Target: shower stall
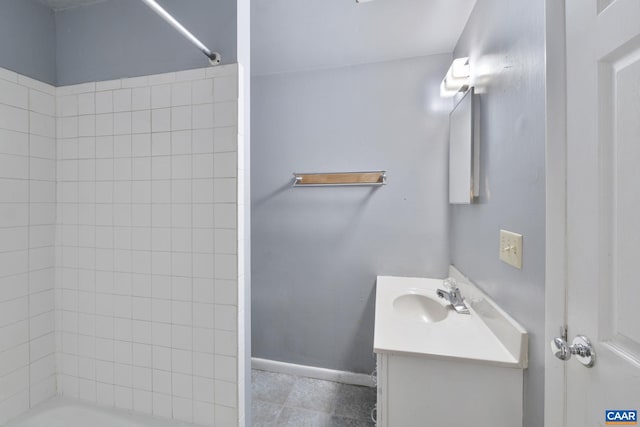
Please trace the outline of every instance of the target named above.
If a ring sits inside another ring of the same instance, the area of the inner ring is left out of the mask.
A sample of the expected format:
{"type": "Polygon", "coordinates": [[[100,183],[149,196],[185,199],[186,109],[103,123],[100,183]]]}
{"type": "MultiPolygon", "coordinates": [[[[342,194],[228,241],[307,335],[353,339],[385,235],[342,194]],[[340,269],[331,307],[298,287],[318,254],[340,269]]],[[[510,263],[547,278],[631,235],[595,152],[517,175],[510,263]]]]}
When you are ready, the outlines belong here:
{"type": "MultiPolygon", "coordinates": [[[[0,426],[96,426],[173,425],[244,426],[246,352],[244,343],[247,235],[246,140],[244,69],[239,63],[63,86],[52,85],[0,67],[0,426]]],[[[212,66],[220,62],[220,54],[211,51],[176,21],[183,34],[208,56],[212,66]]]]}

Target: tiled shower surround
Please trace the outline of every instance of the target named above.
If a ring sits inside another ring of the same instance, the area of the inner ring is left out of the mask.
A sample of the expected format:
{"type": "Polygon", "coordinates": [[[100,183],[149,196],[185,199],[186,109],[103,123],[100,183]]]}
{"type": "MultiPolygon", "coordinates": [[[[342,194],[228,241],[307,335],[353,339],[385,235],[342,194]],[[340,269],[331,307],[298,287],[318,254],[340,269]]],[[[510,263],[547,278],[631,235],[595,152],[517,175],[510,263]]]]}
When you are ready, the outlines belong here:
{"type": "Polygon", "coordinates": [[[55,88],[0,68],[0,424],[55,394],[54,279],[55,253],[54,249],[55,227],[55,88]]]}
{"type": "MultiPolygon", "coordinates": [[[[57,357],[48,357],[50,378],[49,395],[56,391],[62,395],[104,405],[209,426],[228,426],[238,424],[238,279],[239,249],[238,202],[238,101],[238,65],[226,66],[56,88],[55,95],[55,125],[57,149],[48,156],[57,160],[57,178],[51,175],[49,191],[31,191],[31,195],[46,199],[16,200],[33,208],[56,207],[56,214],[35,216],[38,221],[15,225],[27,229],[34,245],[44,246],[49,235],[52,244],[55,217],[55,272],[36,253],[29,256],[32,284],[43,267],[49,276],[48,327],[52,323],[55,306],[55,341],[50,333],[50,345],[57,357]],[[55,276],[55,302],[51,289],[55,276]]],[[[46,178],[31,158],[31,182],[46,178]]],[[[31,317],[42,311],[32,295],[31,317]]],[[[4,382],[0,382],[0,402],[6,401],[4,382]]],[[[45,284],[36,283],[28,292],[41,292],[45,284]]],[[[0,381],[4,381],[4,366],[0,363],[0,381]]]]}

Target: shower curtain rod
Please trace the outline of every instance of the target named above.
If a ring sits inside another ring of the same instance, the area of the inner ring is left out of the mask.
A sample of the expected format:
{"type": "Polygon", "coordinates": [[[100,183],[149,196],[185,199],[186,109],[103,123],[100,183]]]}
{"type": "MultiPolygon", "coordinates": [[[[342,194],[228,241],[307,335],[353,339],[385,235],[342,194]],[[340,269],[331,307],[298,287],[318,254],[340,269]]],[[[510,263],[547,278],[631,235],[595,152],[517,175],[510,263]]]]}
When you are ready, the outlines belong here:
{"type": "Polygon", "coordinates": [[[209,49],[198,39],[162,7],[154,0],[141,0],[144,3],[191,42],[203,53],[208,57],[211,64],[216,65],[220,64],[221,60],[221,56],[218,52],[213,52],[209,49]]]}

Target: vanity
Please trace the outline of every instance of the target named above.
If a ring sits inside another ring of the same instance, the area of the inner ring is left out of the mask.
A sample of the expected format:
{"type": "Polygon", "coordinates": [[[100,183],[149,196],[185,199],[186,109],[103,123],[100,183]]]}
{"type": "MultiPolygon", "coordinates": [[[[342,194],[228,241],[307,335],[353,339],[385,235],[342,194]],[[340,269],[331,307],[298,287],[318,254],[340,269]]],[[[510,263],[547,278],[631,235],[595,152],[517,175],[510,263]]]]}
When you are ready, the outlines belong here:
{"type": "Polygon", "coordinates": [[[377,408],[376,419],[378,427],[509,427],[522,426],[523,408],[523,371],[527,366],[527,332],[452,266],[450,274],[456,281],[468,310],[467,314],[456,311],[447,299],[438,297],[437,290],[444,289],[442,279],[377,276],[374,347],[377,359],[377,408]]]}

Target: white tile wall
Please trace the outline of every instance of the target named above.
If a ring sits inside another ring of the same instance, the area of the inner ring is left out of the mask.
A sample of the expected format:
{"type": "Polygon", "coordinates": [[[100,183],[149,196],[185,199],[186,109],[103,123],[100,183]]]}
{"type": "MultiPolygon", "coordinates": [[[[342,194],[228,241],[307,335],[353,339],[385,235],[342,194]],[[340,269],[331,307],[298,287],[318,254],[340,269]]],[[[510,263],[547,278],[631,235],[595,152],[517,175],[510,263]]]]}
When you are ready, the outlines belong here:
{"type": "Polygon", "coordinates": [[[55,192],[56,167],[55,114],[55,88],[6,70],[0,71],[0,424],[55,394],[54,286],[55,192]]]}
{"type": "MultiPolygon", "coordinates": [[[[111,406],[209,426],[238,425],[238,231],[237,227],[238,119],[238,67],[228,66],[137,78],[57,88],[57,262],[55,291],[58,385],[61,394],[111,406]]],[[[6,190],[19,203],[26,203],[8,186],[6,190]]],[[[48,227],[39,231],[49,237],[53,231],[48,227]]],[[[52,130],[55,126],[42,123],[41,127],[52,130]]],[[[0,177],[0,195],[5,190],[0,177]]],[[[42,215],[45,221],[54,217],[42,215]]]]}

